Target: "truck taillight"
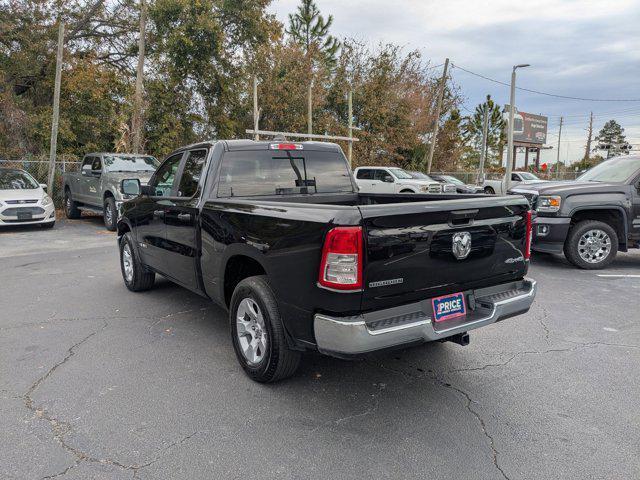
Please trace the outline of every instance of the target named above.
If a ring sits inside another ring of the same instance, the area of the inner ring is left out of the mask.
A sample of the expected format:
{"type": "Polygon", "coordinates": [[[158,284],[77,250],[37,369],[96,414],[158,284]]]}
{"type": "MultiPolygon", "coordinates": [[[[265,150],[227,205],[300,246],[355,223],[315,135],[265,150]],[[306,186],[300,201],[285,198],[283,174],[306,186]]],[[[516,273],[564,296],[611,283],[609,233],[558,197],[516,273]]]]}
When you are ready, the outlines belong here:
{"type": "Polygon", "coordinates": [[[318,280],[320,285],[327,288],[347,291],[352,290],[362,290],[363,242],[362,227],[356,227],[336,227],[329,231],[326,236],[323,248],[318,280]]]}
{"type": "Polygon", "coordinates": [[[532,211],[528,210],[526,213],[526,228],[525,251],[525,259],[529,261],[531,254],[532,232],[532,211]]]}

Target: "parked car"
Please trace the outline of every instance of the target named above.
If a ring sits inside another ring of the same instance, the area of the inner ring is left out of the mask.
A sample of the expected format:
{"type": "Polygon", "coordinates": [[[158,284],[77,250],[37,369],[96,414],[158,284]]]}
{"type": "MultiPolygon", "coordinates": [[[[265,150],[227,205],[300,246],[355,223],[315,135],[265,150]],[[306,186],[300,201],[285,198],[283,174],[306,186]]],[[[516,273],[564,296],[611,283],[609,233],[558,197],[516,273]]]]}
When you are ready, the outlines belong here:
{"type": "Polygon", "coordinates": [[[366,193],[443,193],[443,188],[441,184],[431,179],[417,179],[403,169],[395,167],[357,167],[354,172],[356,182],[361,192],[366,193]]]}
{"type": "Polygon", "coordinates": [[[454,193],[458,192],[456,186],[450,182],[445,181],[441,181],[433,177],[422,172],[416,171],[407,171],[412,177],[419,180],[434,181],[438,183],[442,184],[442,189],[443,193],[454,193]]]}
{"type": "Polygon", "coordinates": [[[137,198],[124,203],[117,231],[123,279],[128,290],[139,291],[151,288],[157,273],[229,309],[230,335],[237,358],[245,372],[255,381],[270,382],[293,375],[304,351],[315,351],[343,358],[391,347],[403,347],[427,341],[447,340],[466,345],[469,331],[527,311],[535,296],[535,282],[527,278],[531,216],[526,198],[516,196],[490,197],[482,195],[446,201],[435,195],[372,194],[359,192],[345,157],[337,145],[328,143],[233,140],[202,143],[178,149],[165,160],[145,187],[136,178],[122,180],[122,191],[137,198]]]}
{"type": "MultiPolygon", "coordinates": [[[[529,172],[512,172],[511,177],[511,188],[521,184],[528,184],[544,182],[546,180],[541,179],[534,174],[529,172]]],[[[496,194],[501,195],[505,194],[504,189],[504,179],[502,178],[494,180],[486,179],[485,180],[482,185],[484,192],[488,194],[496,194]]]]}
{"type": "Polygon", "coordinates": [[[64,205],[66,216],[71,219],[79,218],[82,211],[88,211],[100,214],[104,219],[104,223],[108,230],[115,231],[121,204],[129,198],[120,191],[120,181],[124,178],[138,178],[143,185],[150,179],[159,162],[152,156],[114,153],[92,153],[85,156],[79,173],[67,173],[63,174],[64,194],[64,205]]]}
{"type": "Polygon", "coordinates": [[[448,175],[435,174],[431,174],[430,177],[435,180],[439,182],[453,185],[458,193],[471,194],[480,193],[484,193],[484,189],[480,186],[472,184],[466,184],[461,180],[455,177],[448,175]]]}
{"type": "Polygon", "coordinates": [[[590,169],[574,181],[541,183],[517,186],[509,192],[526,196],[537,213],[533,234],[533,249],[540,252],[561,253],[575,266],[585,269],[602,269],[613,261],[618,251],[626,251],[630,248],[640,248],[640,155],[629,155],[610,159],[590,169]]]}
{"type": "Polygon", "coordinates": [[[29,173],[20,169],[0,168],[0,226],[19,225],[39,225],[46,228],[52,228],[55,224],[55,208],[52,200],[45,190],[47,185],[38,183],[29,173]]]}

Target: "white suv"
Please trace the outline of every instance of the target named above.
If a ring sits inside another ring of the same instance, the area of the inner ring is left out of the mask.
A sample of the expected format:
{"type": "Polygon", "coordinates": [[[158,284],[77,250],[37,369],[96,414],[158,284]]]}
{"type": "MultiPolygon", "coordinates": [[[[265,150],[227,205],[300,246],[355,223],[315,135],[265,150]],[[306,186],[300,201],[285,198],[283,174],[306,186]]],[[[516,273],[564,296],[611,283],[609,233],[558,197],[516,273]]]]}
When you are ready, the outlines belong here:
{"type": "Polygon", "coordinates": [[[395,167],[359,167],[355,169],[354,174],[360,192],[365,193],[443,193],[444,185],[433,180],[417,179],[403,169],[395,167]]]}

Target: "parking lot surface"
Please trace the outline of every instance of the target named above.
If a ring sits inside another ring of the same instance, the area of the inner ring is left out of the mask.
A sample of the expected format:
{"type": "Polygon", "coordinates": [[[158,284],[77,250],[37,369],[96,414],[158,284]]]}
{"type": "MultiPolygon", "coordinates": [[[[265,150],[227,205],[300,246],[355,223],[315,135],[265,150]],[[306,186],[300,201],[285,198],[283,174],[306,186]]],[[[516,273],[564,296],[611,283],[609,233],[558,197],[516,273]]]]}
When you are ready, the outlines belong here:
{"type": "Polygon", "coordinates": [[[237,364],[229,337],[226,312],[202,298],[159,278],[153,291],[134,295],[123,287],[115,238],[97,218],[58,222],[54,230],[16,229],[0,232],[0,363],[0,479],[110,479],[317,478],[586,479],[640,478],[640,379],[640,254],[621,254],[608,270],[595,272],[576,270],[559,256],[535,255],[529,274],[538,281],[539,293],[530,313],[471,333],[470,346],[436,343],[348,362],[319,356],[306,357],[296,377],[270,386],[249,381],[237,364]]]}

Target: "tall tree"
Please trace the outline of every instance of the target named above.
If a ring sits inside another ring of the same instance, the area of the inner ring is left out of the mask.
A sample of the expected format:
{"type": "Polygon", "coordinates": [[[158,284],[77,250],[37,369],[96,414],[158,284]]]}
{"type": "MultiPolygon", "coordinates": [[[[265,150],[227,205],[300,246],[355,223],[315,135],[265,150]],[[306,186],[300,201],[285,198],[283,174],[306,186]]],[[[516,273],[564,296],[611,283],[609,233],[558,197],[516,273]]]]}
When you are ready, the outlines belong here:
{"type": "Polygon", "coordinates": [[[606,158],[625,154],[629,154],[631,146],[626,140],[624,133],[624,129],[613,119],[606,122],[605,124],[598,134],[595,140],[597,144],[596,150],[605,150],[607,154],[606,158]]]}
{"type": "Polygon", "coordinates": [[[485,111],[488,115],[487,146],[487,164],[490,164],[491,160],[496,160],[500,159],[506,138],[505,131],[505,122],[499,105],[494,102],[489,94],[484,102],[476,106],[473,114],[465,118],[463,129],[463,136],[466,143],[471,149],[472,157],[480,157],[482,146],[483,126],[485,111]]]}
{"type": "Polygon", "coordinates": [[[325,21],[313,0],[302,0],[295,14],[289,14],[289,27],[286,31],[293,38],[295,42],[303,46],[305,53],[310,61],[317,60],[320,55],[328,64],[335,64],[336,60],[336,56],[340,48],[340,43],[336,38],[329,34],[329,30],[333,22],[333,16],[329,15],[325,21]]]}

